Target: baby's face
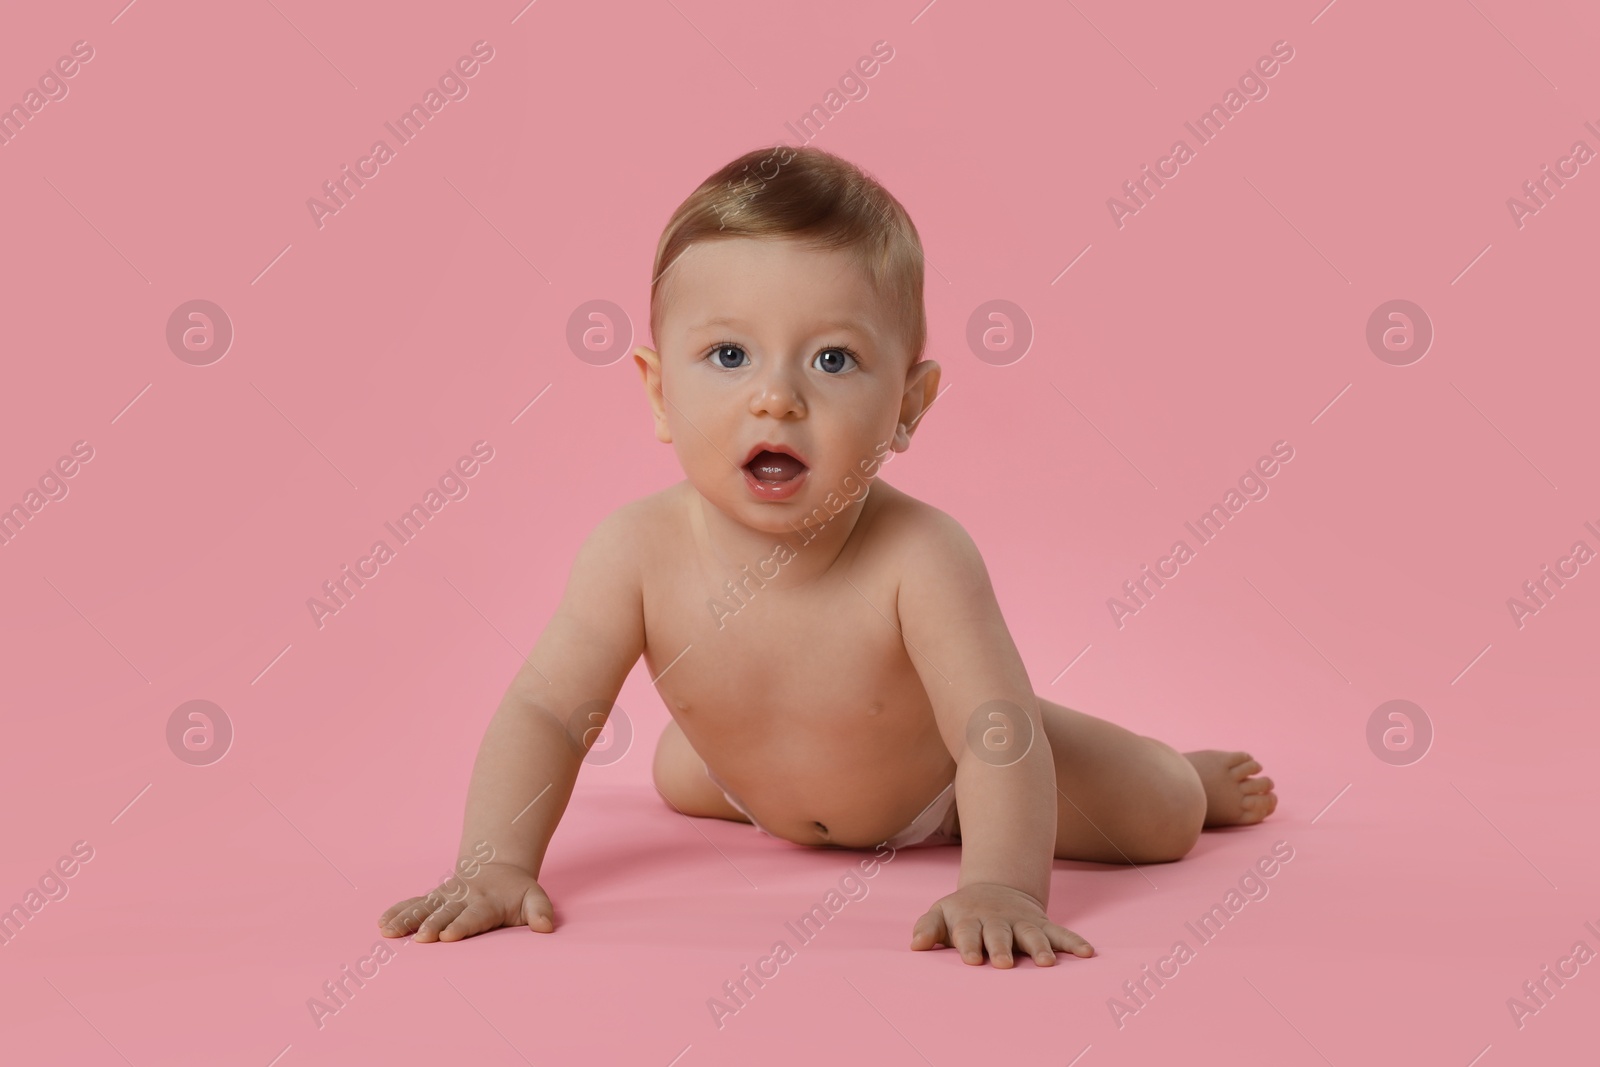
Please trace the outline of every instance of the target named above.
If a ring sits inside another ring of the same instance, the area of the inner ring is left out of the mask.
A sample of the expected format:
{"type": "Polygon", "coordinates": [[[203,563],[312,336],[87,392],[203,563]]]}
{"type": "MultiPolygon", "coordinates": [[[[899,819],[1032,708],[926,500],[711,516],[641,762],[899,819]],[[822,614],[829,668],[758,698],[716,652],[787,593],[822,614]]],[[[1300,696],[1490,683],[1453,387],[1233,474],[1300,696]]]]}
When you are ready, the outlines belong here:
{"type": "Polygon", "coordinates": [[[831,494],[859,501],[866,488],[861,464],[909,446],[907,427],[933,397],[940,368],[929,360],[908,371],[911,357],[886,308],[847,251],[813,251],[792,240],[737,238],[695,244],[669,268],[657,352],[642,346],[634,352],[655,409],[657,438],[672,442],[688,479],[710,503],[746,526],[777,534],[797,525],[831,494]],[[793,458],[771,455],[782,446],[793,458]]]}

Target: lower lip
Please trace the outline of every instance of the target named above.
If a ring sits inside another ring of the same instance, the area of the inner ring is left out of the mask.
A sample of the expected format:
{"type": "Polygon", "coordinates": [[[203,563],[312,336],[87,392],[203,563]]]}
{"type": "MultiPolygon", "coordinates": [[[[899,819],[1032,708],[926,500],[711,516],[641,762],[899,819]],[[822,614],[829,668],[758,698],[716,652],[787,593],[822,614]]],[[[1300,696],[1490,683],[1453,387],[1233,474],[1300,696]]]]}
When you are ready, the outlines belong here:
{"type": "Polygon", "coordinates": [[[760,499],[775,501],[786,500],[797,493],[808,476],[809,470],[803,470],[795,477],[785,482],[767,482],[759,479],[747,468],[742,468],[746,482],[752,493],[760,499]]]}

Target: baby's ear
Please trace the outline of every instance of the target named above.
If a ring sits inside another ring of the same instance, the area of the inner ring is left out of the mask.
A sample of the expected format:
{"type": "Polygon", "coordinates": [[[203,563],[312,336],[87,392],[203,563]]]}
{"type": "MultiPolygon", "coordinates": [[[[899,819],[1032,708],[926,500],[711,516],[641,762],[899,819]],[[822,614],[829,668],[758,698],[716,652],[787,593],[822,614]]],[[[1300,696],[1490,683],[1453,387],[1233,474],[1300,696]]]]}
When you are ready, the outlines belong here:
{"type": "Polygon", "coordinates": [[[921,424],[924,417],[938,395],[938,387],[942,371],[936,361],[924,360],[913,365],[908,372],[906,389],[903,394],[900,415],[893,442],[894,451],[904,451],[909,448],[911,436],[921,424]]]}
{"type": "Polygon", "coordinates": [[[666,419],[665,405],[661,390],[660,358],[656,352],[647,346],[641,345],[635,348],[632,353],[640,373],[652,411],[657,439],[664,443],[671,443],[670,429],[666,419]]]}

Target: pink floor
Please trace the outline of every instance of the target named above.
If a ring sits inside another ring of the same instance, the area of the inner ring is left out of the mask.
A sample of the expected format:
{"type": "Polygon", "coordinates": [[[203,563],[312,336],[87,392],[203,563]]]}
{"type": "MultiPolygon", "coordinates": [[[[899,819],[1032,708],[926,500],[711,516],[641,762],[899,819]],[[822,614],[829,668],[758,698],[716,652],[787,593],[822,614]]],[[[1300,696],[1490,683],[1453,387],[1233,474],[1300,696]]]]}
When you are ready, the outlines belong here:
{"type": "Polygon", "coordinates": [[[1583,5],[1441,4],[1048,5],[736,3],[356,5],[99,0],[11,12],[0,40],[0,106],[42,87],[26,126],[0,146],[0,188],[8,201],[0,286],[0,506],[46,497],[0,548],[1,908],[22,907],[0,938],[0,1063],[85,1065],[540,1064],[1427,1064],[1595,1064],[1600,991],[1600,859],[1596,853],[1600,601],[1594,290],[1600,182],[1574,143],[1600,150],[1600,15],[1583,5]],[[927,251],[930,348],[950,387],[885,479],[957,517],[975,538],[1039,693],[1184,748],[1243,747],[1261,758],[1283,801],[1265,825],[1208,834],[1183,862],[1136,869],[1058,862],[1049,913],[1097,945],[1097,958],[1001,971],[907,948],[914,919],[956,884],[956,848],[901,851],[805,942],[789,928],[867,855],[797,848],[738,824],[678,816],[651,789],[650,757],[667,715],[641,664],[620,694],[614,762],[586,767],[542,875],[561,924],[549,937],[513,929],[371,961],[382,909],[429,886],[451,863],[472,756],[500,693],[559,598],[574,549],[603,514],[682,477],[671,451],[654,442],[628,344],[647,343],[649,262],[664,221],[696,183],[739,152],[778,141],[879,40],[894,50],[815,142],[865,166],[907,205],[927,251]],[[306,603],[480,440],[495,450],[457,499],[336,615],[315,620],[306,603]],[[306,206],[478,40],[494,49],[456,98],[334,215],[306,206]],[[1135,614],[1107,606],[1280,441],[1294,457],[1135,614]],[[1135,213],[1107,207],[1281,40],[1295,55],[1135,213]],[[969,347],[969,324],[990,300],[1010,300],[1033,335],[1024,357],[969,347]],[[619,308],[615,363],[568,347],[568,320],[596,299],[619,308]],[[220,707],[231,731],[189,763],[174,712],[196,699],[220,707]],[[186,350],[168,321],[205,299],[233,331],[186,350]],[[1399,299],[1433,338],[1383,347],[1386,306],[1399,299]],[[724,990],[782,941],[794,956],[736,1001],[724,990]],[[1205,941],[1191,928],[1244,881],[1225,926],[1205,941]],[[1409,737],[1382,738],[1395,700],[1409,701],[1409,737]],[[1246,876],[1275,846],[1290,858],[1259,882],[1246,876]],[[328,1001],[346,966],[370,976],[328,1001]]]}

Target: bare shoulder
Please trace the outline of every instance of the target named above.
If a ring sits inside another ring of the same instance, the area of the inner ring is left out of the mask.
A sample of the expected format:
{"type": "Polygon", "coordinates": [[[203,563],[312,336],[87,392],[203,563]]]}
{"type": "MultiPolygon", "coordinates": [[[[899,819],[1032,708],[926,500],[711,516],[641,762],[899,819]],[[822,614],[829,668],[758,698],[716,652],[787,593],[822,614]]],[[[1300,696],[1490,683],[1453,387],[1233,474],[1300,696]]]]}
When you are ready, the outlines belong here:
{"type": "Polygon", "coordinates": [[[956,568],[965,573],[986,576],[986,569],[976,544],[961,524],[952,516],[936,507],[881,482],[873,488],[873,495],[886,488],[875,521],[874,535],[890,557],[899,561],[902,582],[923,575],[956,568]]]}
{"type": "Polygon", "coordinates": [[[588,563],[635,575],[642,573],[652,556],[659,551],[677,528],[677,519],[682,513],[682,487],[684,482],[666,489],[623,503],[604,516],[585,539],[579,554],[588,563]]]}

